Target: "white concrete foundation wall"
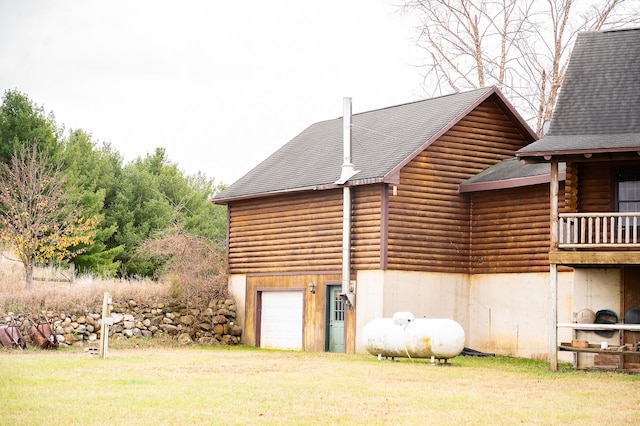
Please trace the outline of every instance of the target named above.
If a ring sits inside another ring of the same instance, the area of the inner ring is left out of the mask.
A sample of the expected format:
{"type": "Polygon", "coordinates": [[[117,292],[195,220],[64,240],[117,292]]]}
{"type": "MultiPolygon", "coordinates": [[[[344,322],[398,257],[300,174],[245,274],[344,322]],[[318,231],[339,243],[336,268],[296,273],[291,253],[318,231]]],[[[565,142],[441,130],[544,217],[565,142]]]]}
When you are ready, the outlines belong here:
{"type": "MultiPolygon", "coordinates": [[[[470,324],[468,336],[468,343],[471,348],[485,352],[537,359],[549,359],[551,344],[549,340],[550,322],[550,281],[548,273],[531,273],[529,274],[506,274],[476,275],[471,277],[469,308],[470,324]]],[[[558,273],[558,318],[564,318],[571,315],[572,304],[573,272],[558,273]]],[[[559,342],[571,337],[571,330],[559,330],[558,338],[559,342]]],[[[571,354],[559,354],[561,361],[572,361],[571,354]]]]}
{"type": "MultiPolygon", "coordinates": [[[[572,311],[567,313],[566,317],[560,317],[558,322],[573,322],[573,315],[584,309],[590,309],[595,313],[602,309],[608,309],[614,311],[620,319],[623,315],[622,310],[622,277],[620,268],[597,269],[593,268],[578,268],[574,272],[572,311]]],[[[577,330],[575,338],[586,340],[590,343],[595,344],[605,341],[609,344],[617,346],[620,342],[619,334],[614,332],[612,336],[602,336],[593,331],[577,330]]],[[[578,368],[589,368],[594,366],[595,360],[595,354],[587,354],[581,353],[576,355],[578,368]]],[[[569,341],[574,336],[569,336],[565,341],[569,341]]]]}
{"type": "MultiPolygon", "coordinates": [[[[237,318],[237,323],[241,325],[244,330],[246,309],[246,274],[237,274],[228,276],[228,290],[230,295],[233,296],[236,302],[237,312],[236,310],[237,318]]],[[[244,333],[242,333],[241,343],[244,343],[244,333]]]]}
{"type": "Polygon", "coordinates": [[[370,271],[359,271],[357,275],[356,284],[356,334],[355,349],[356,353],[366,353],[362,340],[362,330],[368,322],[374,319],[384,317],[384,285],[385,271],[379,270],[374,270],[370,271]]]}
{"type": "Polygon", "coordinates": [[[398,271],[378,271],[359,271],[357,277],[356,352],[366,352],[362,343],[362,330],[369,321],[378,318],[391,318],[395,312],[411,312],[415,317],[440,318],[454,319],[466,330],[469,322],[467,305],[468,301],[468,275],[462,274],[426,273],[398,271]]]}
{"type": "Polygon", "coordinates": [[[595,268],[582,268],[574,270],[574,297],[571,311],[569,316],[559,319],[559,322],[573,322],[572,312],[576,313],[583,309],[591,309],[594,313],[602,309],[609,309],[615,311],[619,318],[624,314],[621,313],[622,291],[622,281],[620,268],[597,269],[595,268]]]}
{"type": "MultiPolygon", "coordinates": [[[[362,328],[374,318],[391,318],[395,312],[409,311],[416,317],[439,318],[450,318],[459,323],[465,331],[466,346],[484,352],[538,359],[547,359],[551,348],[549,340],[550,320],[550,286],[548,273],[477,275],[391,271],[358,271],[357,285],[356,352],[366,352],[362,343],[362,328]]],[[[571,318],[574,310],[573,295],[573,272],[560,272],[558,276],[558,316],[560,323],[565,318],[571,318]]],[[[559,329],[558,342],[571,340],[571,329],[559,329]]],[[[572,362],[572,354],[563,352],[558,355],[561,361],[572,362]]]]}

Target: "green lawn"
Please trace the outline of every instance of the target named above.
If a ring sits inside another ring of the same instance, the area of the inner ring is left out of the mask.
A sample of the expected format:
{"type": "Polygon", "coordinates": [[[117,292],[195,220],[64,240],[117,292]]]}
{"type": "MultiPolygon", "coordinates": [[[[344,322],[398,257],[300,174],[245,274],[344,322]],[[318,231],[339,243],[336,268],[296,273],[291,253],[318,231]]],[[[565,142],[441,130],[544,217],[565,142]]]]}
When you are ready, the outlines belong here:
{"type": "Polygon", "coordinates": [[[80,348],[63,348],[51,352],[29,349],[23,352],[0,350],[0,424],[122,425],[259,424],[408,424],[412,425],[443,424],[459,425],[498,424],[638,424],[640,420],[640,376],[621,373],[573,371],[563,364],[559,373],[549,373],[547,363],[501,357],[489,358],[458,357],[450,360],[450,365],[431,365],[428,360],[379,361],[374,356],[258,350],[250,348],[131,346],[113,344],[106,360],[88,355],[80,348]]]}

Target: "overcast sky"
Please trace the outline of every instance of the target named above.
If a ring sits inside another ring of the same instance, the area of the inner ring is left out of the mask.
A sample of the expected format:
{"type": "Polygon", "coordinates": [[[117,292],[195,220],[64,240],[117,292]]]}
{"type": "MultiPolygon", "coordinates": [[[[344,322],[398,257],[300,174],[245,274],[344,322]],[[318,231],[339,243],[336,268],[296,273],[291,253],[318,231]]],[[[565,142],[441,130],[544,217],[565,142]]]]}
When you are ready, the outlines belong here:
{"type": "Polygon", "coordinates": [[[397,13],[394,0],[350,0],[294,1],[272,0],[217,1],[25,0],[0,0],[0,90],[19,90],[56,117],[57,125],[89,131],[96,142],[109,142],[128,162],[164,146],[170,159],[189,175],[200,171],[219,182],[232,183],[314,122],[342,116],[342,97],[353,97],[353,113],[409,102],[426,97],[419,71],[414,67],[421,53],[414,45],[414,21],[397,13]]]}

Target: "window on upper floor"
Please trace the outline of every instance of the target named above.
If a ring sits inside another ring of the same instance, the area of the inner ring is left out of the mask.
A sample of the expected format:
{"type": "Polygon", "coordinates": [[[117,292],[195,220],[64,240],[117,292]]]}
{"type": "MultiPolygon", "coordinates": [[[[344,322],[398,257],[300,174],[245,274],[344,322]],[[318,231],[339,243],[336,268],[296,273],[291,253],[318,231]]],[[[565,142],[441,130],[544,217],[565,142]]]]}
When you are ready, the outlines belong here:
{"type": "Polygon", "coordinates": [[[616,176],[616,210],[619,212],[640,212],[640,171],[633,171],[631,172],[619,172],[616,176]]]}

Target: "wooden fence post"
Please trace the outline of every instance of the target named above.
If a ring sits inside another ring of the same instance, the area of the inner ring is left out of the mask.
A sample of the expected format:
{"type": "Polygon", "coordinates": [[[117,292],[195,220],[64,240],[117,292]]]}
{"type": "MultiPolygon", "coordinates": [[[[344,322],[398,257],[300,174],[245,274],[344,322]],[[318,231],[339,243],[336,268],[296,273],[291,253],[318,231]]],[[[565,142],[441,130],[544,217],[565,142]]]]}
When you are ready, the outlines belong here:
{"type": "Polygon", "coordinates": [[[109,306],[112,302],[111,301],[111,297],[109,292],[105,292],[104,294],[102,310],[101,328],[100,351],[100,355],[103,359],[107,359],[108,347],[108,341],[109,325],[113,322],[109,314],[109,306]]]}

